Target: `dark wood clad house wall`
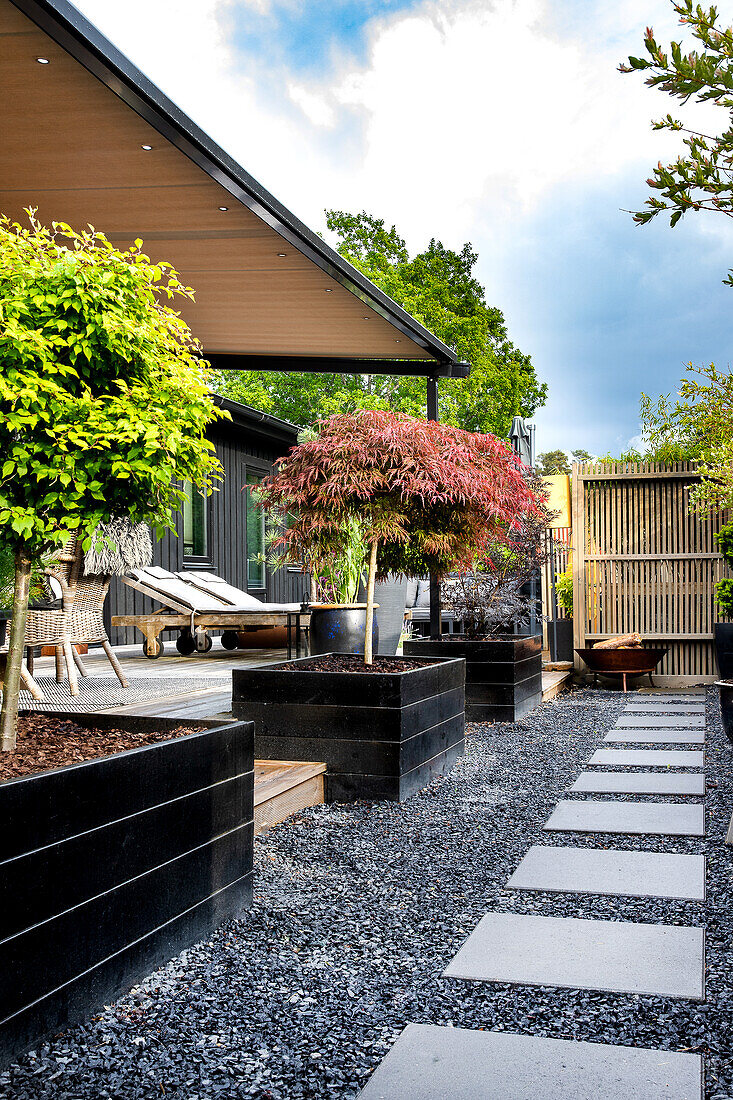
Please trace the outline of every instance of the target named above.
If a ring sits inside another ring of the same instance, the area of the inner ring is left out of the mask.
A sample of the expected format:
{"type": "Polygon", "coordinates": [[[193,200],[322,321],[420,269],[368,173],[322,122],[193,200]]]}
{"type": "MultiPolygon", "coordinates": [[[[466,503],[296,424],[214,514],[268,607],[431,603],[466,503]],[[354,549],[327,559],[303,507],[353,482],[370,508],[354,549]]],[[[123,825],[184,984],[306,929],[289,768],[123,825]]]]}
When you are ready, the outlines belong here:
{"type": "MultiPolygon", "coordinates": [[[[243,489],[248,469],[259,474],[270,472],[274,460],[285,453],[295,440],[285,444],[281,439],[269,438],[265,424],[257,433],[239,425],[225,422],[216,425],[211,435],[224,470],[224,479],[219,488],[208,500],[208,563],[190,566],[197,569],[207,569],[226,578],[234,586],[247,590],[246,529],[246,494],[243,489]]],[[[112,629],[109,624],[112,615],[149,613],[156,606],[153,601],[114,578],[105,607],[108,631],[113,644],[142,643],[142,637],[135,628],[112,629]]],[[[274,570],[267,568],[266,589],[252,589],[252,594],[260,599],[275,602],[297,602],[308,589],[308,579],[286,569],[274,570]]],[[[174,572],[184,569],[182,528],[179,524],[178,536],[171,532],[154,544],[154,563],[174,572]]],[[[166,632],[163,637],[176,636],[178,632],[166,632]]]]}

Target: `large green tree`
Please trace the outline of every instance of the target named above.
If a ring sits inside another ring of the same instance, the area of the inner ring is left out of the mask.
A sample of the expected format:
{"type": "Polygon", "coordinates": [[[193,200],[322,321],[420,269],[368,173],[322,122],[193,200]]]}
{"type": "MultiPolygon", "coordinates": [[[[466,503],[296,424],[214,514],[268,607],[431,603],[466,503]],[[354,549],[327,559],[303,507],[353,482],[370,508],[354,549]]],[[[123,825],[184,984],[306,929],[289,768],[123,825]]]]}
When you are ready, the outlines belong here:
{"type": "MultiPolygon", "coordinates": [[[[652,28],[647,28],[644,38],[645,57],[630,57],[620,68],[621,72],[646,72],[646,85],[666,92],[688,109],[691,103],[719,109],[720,124],[700,128],[694,110],[684,120],[669,114],[653,123],[653,128],[682,134],[683,151],[670,163],[659,162],[647,182],[652,191],[644,209],[633,214],[636,224],[645,225],[661,214],[668,215],[672,228],[690,211],[707,211],[733,217],[733,27],[720,26],[718,10],[686,0],[671,0],[673,9],[694,41],[688,45],[673,40],[667,49],[657,42],[652,28]]],[[[642,393],[641,418],[646,457],[664,461],[696,459],[703,479],[690,495],[693,504],[704,507],[733,507],[733,374],[714,365],[695,367],[691,362],[676,394],[652,399],[642,393]]],[[[733,286],[733,271],[724,282],[733,286]]],[[[706,119],[712,119],[715,111],[706,111],[706,119]]]]}
{"type": "Polygon", "coordinates": [[[159,532],[172,526],[183,495],[179,480],[190,480],[207,492],[221,472],[211,444],[205,437],[207,425],[218,416],[192,335],[178,313],[167,304],[172,298],[193,296],[168,264],[152,264],[137,240],[128,251],[118,251],[104,236],[89,229],[79,233],[59,222],[47,230],[31,216],[29,227],[0,218],[0,545],[14,560],[14,601],[0,718],[0,748],[14,749],[20,675],[32,564],[75,533],[89,546],[97,524],[118,517],[152,524],[159,532]]]}
{"type": "MultiPolygon", "coordinates": [[[[666,164],[658,163],[647,182],[654,193],[646,200],[645,209],[632,214],[637,224],[644,225],[663,213],[669,215],[673,228],[688,211],[709,210],[733,218],[733,28],[718,26],[718,10],[714,7],[704,8],[690,0],[672,0],[672,7],[699,47],[683,49],[682,42],[672,41],[667,50],[657,42],[652,28],[647,27],[644,40],[647,57],[629,57],[628,62],[618,66],[621,72],[646,72],[646,85],[664,91],[687,107],[691,101],[700,104],[711,104],[721,109],[719,133],[710,132],[715,126],[702,129],[696,124],[694,112],[687,120],[674,117],[671,113],[653,123],[653,129],[681,133],[684,149],[675,160],[666,164]]],[[[729,275],[727,282],[733,286],[733,276],[729,275]]]]}
{"type": "MultiPolygon", "coordinates": [[[[472,365],[469,379],[440,381],[440,417],[444,422],[471,431],[489,432],[506,438],[514,415],[530,416],[546,401],[547,386],[539,382],[530,358],[510,343],[502,311],[487,304],[484,289],[472,273],[478,258],[469,243],[456,253],[433,239],[425,251],[410,258],[405,242],[394,227],[388,228],[383,221],[365,213],[356,215],[334,210],[325,212],[327,227],[338,236],[337,250],[407,311],[472,365]]],[[[384,376],[317,375],[261,372],[218,372],[216,386],[220,393],[305,426],[329,414],[366,409],[381,409],[425,415],[425,379],[384,376]]]]}

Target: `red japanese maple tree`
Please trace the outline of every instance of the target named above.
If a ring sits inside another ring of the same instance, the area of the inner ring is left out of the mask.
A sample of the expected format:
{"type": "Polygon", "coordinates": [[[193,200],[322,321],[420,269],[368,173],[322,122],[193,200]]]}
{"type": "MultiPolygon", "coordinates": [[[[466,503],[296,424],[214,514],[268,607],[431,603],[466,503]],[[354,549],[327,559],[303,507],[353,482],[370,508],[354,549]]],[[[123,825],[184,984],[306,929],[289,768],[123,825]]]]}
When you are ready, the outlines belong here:
{"type": "Polygon", "coordinates": [[[261,504],[289,519],[289,527],[280,538],[286,560],[301,561],[304,555],[314,568],[342,547],[346,522],[352,517],[359,519],[369,551],[365,663],[372,663],[372,632],[375,576],[392,571],[413,577],[467,569],[489,544],[499,541],[516,515],[536,511],[538,504],[522,473],[523,466],[506,445],[490,435],[473,433],[399,413],[368,411],[331,417],[321,423],[318,437],[294,447],[278,464],[278,471],[262,483],[261,504]]]}

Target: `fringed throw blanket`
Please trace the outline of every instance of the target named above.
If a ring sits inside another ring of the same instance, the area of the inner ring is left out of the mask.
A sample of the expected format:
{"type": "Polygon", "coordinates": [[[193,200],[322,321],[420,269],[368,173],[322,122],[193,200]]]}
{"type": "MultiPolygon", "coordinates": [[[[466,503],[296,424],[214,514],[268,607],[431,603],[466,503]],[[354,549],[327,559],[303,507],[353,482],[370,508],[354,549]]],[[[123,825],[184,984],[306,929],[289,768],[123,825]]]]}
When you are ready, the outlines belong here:
{"type": "Polygon", "coordinates": [[[91,547],[86,551],[84,559],[84,572],[88,575],[104,574],[122,576],[134,568],[144,568],[151,563],[153,550],[150,529],[146,524],[132,524],[129,519],[119,518],[98,526],[93,536],[91,547]]]}

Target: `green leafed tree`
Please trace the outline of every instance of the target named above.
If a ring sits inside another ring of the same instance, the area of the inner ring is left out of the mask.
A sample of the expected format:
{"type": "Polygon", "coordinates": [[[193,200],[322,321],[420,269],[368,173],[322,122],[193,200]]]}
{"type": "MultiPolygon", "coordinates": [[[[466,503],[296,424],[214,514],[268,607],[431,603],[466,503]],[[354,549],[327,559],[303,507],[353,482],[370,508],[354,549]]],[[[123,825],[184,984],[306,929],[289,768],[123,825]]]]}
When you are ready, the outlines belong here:
{"type": "MultiPolygon", "coordinates": [[[[333,210],[325,212],[327,227],[338,236],[337,250],[408,312],[471,364],[471,376],[464,380],[445,380],[440,383],[440,420],[469,431],[489,432],[506,438],[514,415],[531,416],[546,400],[547,387],[538,381],[531,359],[510,342],[502,312],[486,303],[484,289],[472,274],[478,257],[468,243],[457,253],[433,239],[425,251],[412,257],[396,229],[365,213],[356,215],[333,210]]],[[[331,414],[369,409],[383,409],[421,416],[425,415],[425,379],[388,376],[317,375],[262,372],[218,372],[216,386],[219,392],[304,426],[331,414]]]]}
{"type": "MultiPolygon", "coordinates": [[[[654,193],[646,200],[645,209],[632,214],[637,224],[645,225],[660,214],[669,214],[671,226],[675,226],[682,216],[689,211],[706,210],[733,216],[733,28],[718,26],[718,9],[694,4],[692,0],[671,0],[682,26],[688,29],[696,43],[694,49],[684,48],[682,42],[673,41],[667,50],[657,42],[652,28],[647,28],[644,39],[645,57],[629,57],[628,62],[618,66],[621,72],[646,72],[646,85],[663,90],[686,106],[690,103],[711,104],[721,108],[719,133],[701,129],[694,122],[694,114],[687,120],[674,117],[670,113],[653,123],[653,129],[681,133],[684,150],[675,160],[667,164],[658,163],[647,183],[654,193]]],[[[733,286],[733,277],[730,273],[727,282],[733,286]]]]}
{"type": "Polygon", "coordinates": [[[543,453],[538,456],[538,472],[544,475],[565,474],[570,474],[570,467],[567,455],[565,451],[558,449],[543,453]]]}
{"type": "MultiPolygon", "coordinates": [[[[668,215],[673,228],[687,212],[704,210],[733,217],[733,27],[721,25],[717,7],[705,7],[690,0],[671,0],[681,25],[691,34],[693,48],[675,40],[666,48],[657,41],[652,28],[647,28],[644,39],[645,57],[629,57],[621,72],[646,72],[646,85],[666,92],[692,110],[684,120],[669,114],[653,123],[653,128],[682,134],[683,151],[672,163],[658,163],[647,183],[653,191],[643,209],[632,216],[642,226],[662,214],[668,215]],[[703,129],[695,122],[694,105],[718,107],[720,123],[703,129]]],[[[702,481],[690,494],[693,504],[703,507],[733,507],[733,375],[713,365],[697,367],[690,363],[677,395],[664,395],[654,400],[642,394],[641,417],[646,456],[660,461],[698,460],[702,481]]],[[[729,271],[726,283],[733,286],[733,272],[729,271]]]]}
{"type": "Polygon", "coordinates": [[[208,492],[221,471],[211,444],[205,437],[206,426],[221,413],[214,406],[196,344],[187,326],[167,302],[179,296],[192,297],[169,265],[151,263],[137,240],[128,251],[119,251],[102,235],[90,230],[79,233],[59,222],[47,230],[31,213],[28,227],[0,219],[0,545],[14,560],[14,598],[0,719],[1,748],[10,751],[15,745],[21,662],[32,566],[75,532],[88,546],[97,524],[120,516],[153,525],[159,533],[172,526],[182,497],[180,481],[186,479],[208,492]]]}

